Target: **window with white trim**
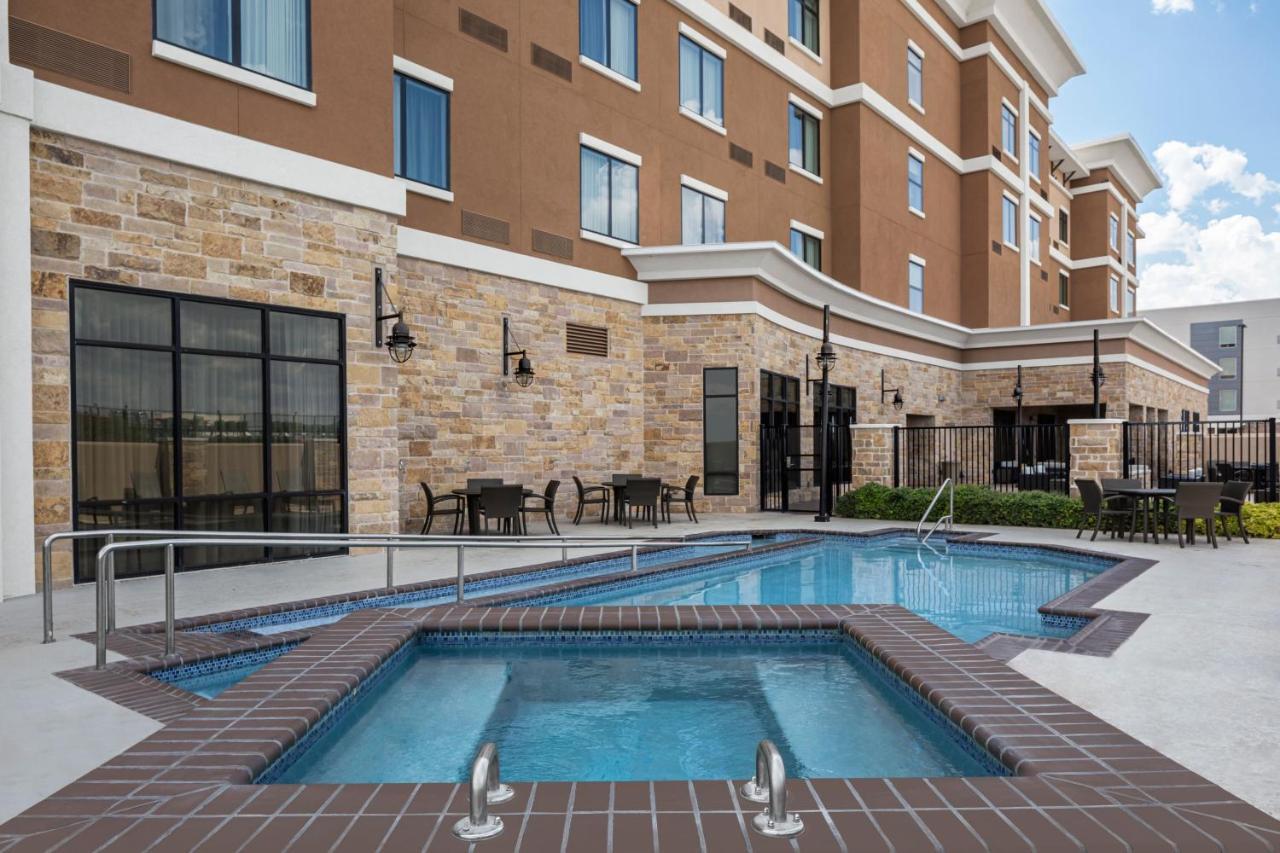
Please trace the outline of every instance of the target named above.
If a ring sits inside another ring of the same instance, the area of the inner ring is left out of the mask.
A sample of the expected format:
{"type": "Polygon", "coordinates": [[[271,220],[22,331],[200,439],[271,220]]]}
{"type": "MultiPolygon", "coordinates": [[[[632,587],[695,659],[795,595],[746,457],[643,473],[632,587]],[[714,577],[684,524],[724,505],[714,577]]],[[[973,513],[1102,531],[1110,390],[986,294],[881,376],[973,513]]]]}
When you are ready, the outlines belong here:
{"type": "Polygon", "coordinates": [[[1132,267],[1136,267],[1136,235],[1132,232],[1127,232],[1126,255],[1127,264],[1132,267]]]}
{"type": "Polygon", "coordinates": [[[154,39],[305,89],[311,89],[310,48],[310,0],[200,0],[154,0],[154,39]]]}
{"type": "Polygon", "coordinates": [[[913,153],[908,153],[908,204],[911,211],[922,214],[924,213],[924,159],[913,153]]]}
{"type": "Polygon", "coordinates": [[[1238,406],[1238,397],[1236,389],[1220,389],[1218,392],[1218,409],[1219,413],[1226,414],[1236,413],[1238,406]]]}
{"type": "Polygon", "coordinates": [[[723,198],[719,198],[683,184],[681,188],[682,231],[682,244],[687,245],[719,244],[725,241],[725,212],[726,204],[723,198]]]}
{"type": "Polygon", "coordinates": [[[788,19],[789,35],[808,50],[815,54],[820,54],[819,33],[819,0],[789,0],[788,7],[788,19]]]}
{"type": "Polygon", "coordinates": [[[1010,247],[1017,248],[1019,244],[1018,233],[1018,202],[1006,194],[1002,199],[1002,238],[1004,243],[1010,247]]]}
{"type": "Polygon", "coordinates": [[[637,80],[637,4],[632,0],[580,0],[580,54],[633,81],[637,80]]]}
{"type": "Polygon", "coordinates": [[[581,228],[588,232],[634,244],[638,242],[638,166],[583,145],[580,147],[581,165],[581,228]]]}
{"type": "Polygon", "coordinates": [[[1119,227],[1120,225],[1119,218],[1114,214],[1109,217],[1109,246],[1114,251],[1119,251],[1120,247],[1119,238],[1119,227]]]}
{"type": "Polygon", "coordinates": [[[907,51],[907,66],[908,100],[914,106],[923,108],[924,104],[923,85],[923,76],[924,56],[922,52],[912,45],[909,45],[907,51]]]}
{"type": "Polygon", "coordinates": [[[790,232],[790,248],[792,253],[814,269],[821,271],[821,255],[822,239],[813,234],[809,234],[793,227],[790,232]]]}
{"type": "Polygon", "coordinates": [[[1031,262],[1039,264],[1041,261],[1041,230],[1042,220],[1038,215],[1034,213],[1030,215],[1030,221],[1028,249],[1031,262]]]}
{"type": "Polygon", "coordinates": [[[818,118],[797,104],[789,103],[789,163],[814,175],[819,175],[819,132],[820,124],[818,118]]]}
{"type": "Polygon", "coordinates": [[[1238,368],[1238,361],[1237,357],[1232,356],[1219,359],[1219,363],[1220,369],[1219,378],[1224,379],[1236,379],[1238,368]]]}
{"type": "Polygon", "coordinates": [[[1238,338],[1238,327],[1233,325],[1219,327],[1218,344],[1220,348],[1233,348],[1237,346],[1238,338]]]}
{"type": "Polygon", "coordinates": [[[1118,313],[1120,309],[1120,295],[1119,297],[1120,285],[1119,278],[1113,274],[1109,280],[1109,308],[1112,313],[1118,313]]]}
{"type": "Polygon", "coordinates": [[[1039,180],[1040,172],[1040,160],[1041,140],[1038,134],[1034,131],[1029,131],[1028,166],[1030,177],[1039,180]]]}
{"type": "Polygon", "coordinates": [[[924,313],[925,264],[914,258],[908,262],[908,307],[910,311],[917,313],[924,313]]]}
{"type": "Polygon", "coordinates": [[[1065,244],[1070,244],[1070,216],[1067,210],[1059,208],[1058,225],[1059,241],[1065,244]]]}
{"type": "Polygon", "coordinates": [[[1065,307],[1070,306],[1069,297],[1070,287],[1069,276],[1066,272],[1059,272],[1058,295],[1058,304],[1065,307]]]}
{"type": "Polygon", "coordinates": [[[1006,103],[1001,106],[1001,130],[1002,150],[1011,157],[1017,158],[1018,154],[1017,131],[1017,112],[1006,103]]]}
{"type": "Polygon", "coordinates": [[[684,35],[679,35],[679,71],[680,103],[683,108],[717,125],[724,126],[723,102],[724,59],[684,35]]]}
{"type": "Polygon", "coordinates": [[[450,92],[396,72],[394,77],[393,114],[394,142],[394,169],[396,176],[444,190],[450,189],[450,92]]]}

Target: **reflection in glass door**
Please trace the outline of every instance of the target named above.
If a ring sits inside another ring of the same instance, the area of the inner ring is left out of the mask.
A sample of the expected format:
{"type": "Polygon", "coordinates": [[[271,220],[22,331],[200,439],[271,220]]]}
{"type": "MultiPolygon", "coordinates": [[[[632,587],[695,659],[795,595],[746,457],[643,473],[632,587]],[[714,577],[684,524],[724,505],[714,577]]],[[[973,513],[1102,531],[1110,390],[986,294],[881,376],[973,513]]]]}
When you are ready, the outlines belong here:
{"type": "MultiPolygon", "coordinates": [[[[77,284],[72,289],[73,474],[76,529],[135,528],[252,532],[269,531],[341,532],[347,528],[342,318],[257,305],[77,284]]],[[[180,566],[186,569],[300,555],[297,549],[215,547],[180,550],[180,566]]],[[[162,554],[154,551],[129,554],[116,562],[119,577],[162,571],[162,554]]],[[[98,540],[84,540],[77,549],[76,581],[91,580],[98,540]]]]}

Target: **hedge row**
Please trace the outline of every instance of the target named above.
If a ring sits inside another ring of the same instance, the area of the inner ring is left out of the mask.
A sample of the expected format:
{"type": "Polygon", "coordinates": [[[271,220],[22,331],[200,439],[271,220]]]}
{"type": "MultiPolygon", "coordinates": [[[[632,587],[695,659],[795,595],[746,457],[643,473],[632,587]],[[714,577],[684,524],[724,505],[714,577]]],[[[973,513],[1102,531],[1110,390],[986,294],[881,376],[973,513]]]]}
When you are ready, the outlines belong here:
{"type": "MultiPolygon", "coordinates": [[[[982,486],[962,485],[955,488],[955,524],[960,525],[988,525],[1069,529],[1078,529],[1084,511],[1080,501],[1063,495],[1036,491],[1000,492],[982,486]]],[[[937,490],[929,488],[893,488],[877,484],[868,484],[844,494],[836,501],[835,514],[841,517],[917,523],[937,490]]],[[[1251,537],[1280,539],[1280,504],[1247,504],[1244,509],[1246,527],[1251,537]]],[[[945,514],[945,508],[937,507],[930,517],[936,519],[945,514]]]]}

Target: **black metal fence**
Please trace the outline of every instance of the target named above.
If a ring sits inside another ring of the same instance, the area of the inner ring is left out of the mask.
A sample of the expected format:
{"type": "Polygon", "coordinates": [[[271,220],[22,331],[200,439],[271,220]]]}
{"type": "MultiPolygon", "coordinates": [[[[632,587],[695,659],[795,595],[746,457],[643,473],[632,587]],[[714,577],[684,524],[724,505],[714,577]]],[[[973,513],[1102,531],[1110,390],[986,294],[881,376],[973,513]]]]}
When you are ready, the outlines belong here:
{"type": "MultiPolygon", "coordinates": [[[[818,511],[821,479],[821,432],[817,426],[761,425],[760,430],[760,506],[762,511],[818,511]]],[[[831,500],[829,506],[834,507],[835,498],[846,491],[852,480],[852,438],[849,426],[834,424],[828,427],[828,483],[831,500]]]]}
{"type": "Polygon", "coordinates": [[[1070,487],[1070,443],[1068,426],[1065,424],[894,427],[894,486],[937,488],[949,477],[957,484],[983,485],[1000,491],[1022,491],[1033,490],[1067,494],[1070,487]]]}
{"type": "Polygon", "coordinates": [[[1244,480],[1254,484],[1253,499],[1262,502],[1277,502],[1280,498],[1277,465],[1277,423],[1275,418],[1264,420],[1177,422],[1125,422],[1123,434],[1124,477],[1141,480],[1148,488],[1174,488],[1180,482],[1244,480]]]}

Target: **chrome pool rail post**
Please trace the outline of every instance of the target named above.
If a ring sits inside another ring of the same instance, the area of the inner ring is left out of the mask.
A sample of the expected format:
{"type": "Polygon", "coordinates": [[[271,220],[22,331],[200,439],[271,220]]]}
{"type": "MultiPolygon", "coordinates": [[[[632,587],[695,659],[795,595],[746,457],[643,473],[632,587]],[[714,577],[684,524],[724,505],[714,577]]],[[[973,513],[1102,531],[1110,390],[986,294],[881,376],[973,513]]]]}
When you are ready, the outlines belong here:
{"type": "Polygon", "coordinates": [[[469,814],[455,823],[452,831],[455,836],[466,841],[479,841],[493,838],[502,833],[504,826],[501,817],[489,814],[489,805],[509,801],[515,794],[509,786],[501,784],[499,777],[499,765],[496,744],[491,741],[481,745],[472,763],[469,784],[469,814]]]}
{"type": "Polygon", "coordinates": [[[43,607],[43,644],[55,643],[53,616],[53,596],[52,547],[55,539],[51,536],[45,538],[42,547],[42,585],[43,607]]]}
{"type": "Polygon", "coordinates": [[[741,796],[748,801],[764,804],[769,802],[769,790],[768,786],[769,770],[767,756],[763,746],[766,741],[762,741],[757,747],[755,776],[744,783],[740,789],[741,796]]]}
{"type": "Polygon", "coordinates": [[[172,655],[176,652],[175,635],[175,578],[176,554],[175,545],[169,543],[165,548],[165,655],[172,655]]]}
{"type": "Polygon", "coordinates": [[[787,813],[786,776],[784,762],[775,744],[771,740],[763,739],[757,748],[757,774],[762,764],[767,776],[766,782],[768,790],[768,806],[752,818],[752,827],[759,834],[773,838],[789,838],[800,834],[805,827],[798,813],[787,813]]]}
{"type": "Polygon", "coordinates": [[[457,567],[456,590],[456,602],[460,604],[464,601],[465,547],[467,546],[460,544],[456,546],[456,561],[457,567]]]}
{"type": "MultiPolygon", "coordinates": [[[[112,634],[116,629],[116,604],[114,563],[115,565],[114,553],[108,561],[107,572],[107,632],[112,634]]],[[[106,533],[105,544],[109,545],[115,543],[115,533],[106,533]]]]}
{"type": "Polygon", "coordinates": [[[386,587],[391,588],[395,587],[394,578],[395,548],[388,547],[386,553],[386,587]]]}

